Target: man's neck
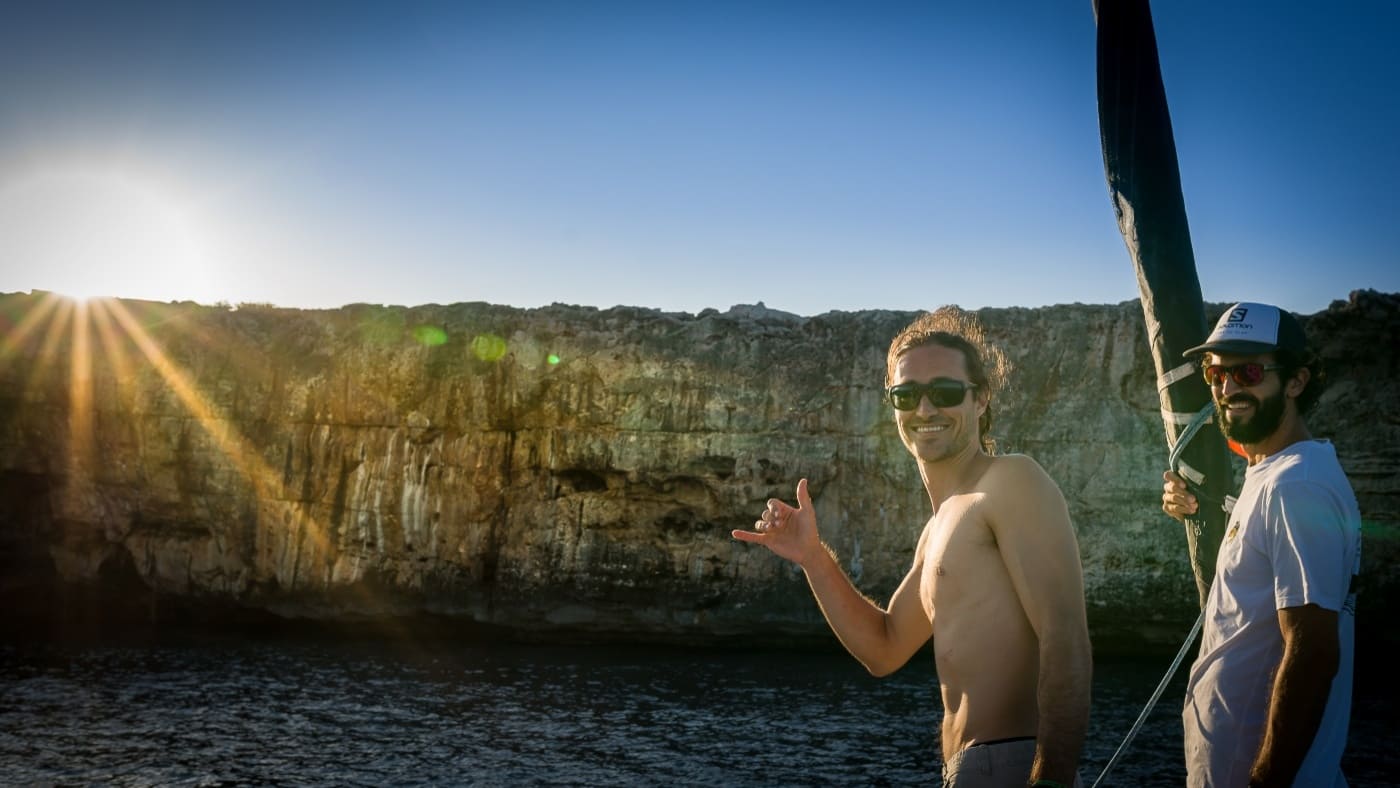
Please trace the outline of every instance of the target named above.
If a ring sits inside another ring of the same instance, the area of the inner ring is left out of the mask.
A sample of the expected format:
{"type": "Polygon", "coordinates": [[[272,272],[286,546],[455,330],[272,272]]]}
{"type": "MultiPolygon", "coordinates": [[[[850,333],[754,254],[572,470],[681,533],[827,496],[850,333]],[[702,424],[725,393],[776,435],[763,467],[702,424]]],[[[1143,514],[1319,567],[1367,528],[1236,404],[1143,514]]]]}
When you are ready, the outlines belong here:
{"type": "Polygon", "coordinates": [[[934,463],[919,462],[920,473],[933,508],[934,514],[938,512],[943,502],[956,495],[966,492],[973,487],[992,460],[991,456],[983,452],[980,446],[973,444],[957,455],[934,463]]]}
{"type": "Polygon", "coordinates": [[[1296,443],[1313,439],[1306,424],[1298,413],[1291,409],[1278,429],[1260,442],[1251,444],[1242,444],[1248,465],[1252,466],[1296,443]]]}

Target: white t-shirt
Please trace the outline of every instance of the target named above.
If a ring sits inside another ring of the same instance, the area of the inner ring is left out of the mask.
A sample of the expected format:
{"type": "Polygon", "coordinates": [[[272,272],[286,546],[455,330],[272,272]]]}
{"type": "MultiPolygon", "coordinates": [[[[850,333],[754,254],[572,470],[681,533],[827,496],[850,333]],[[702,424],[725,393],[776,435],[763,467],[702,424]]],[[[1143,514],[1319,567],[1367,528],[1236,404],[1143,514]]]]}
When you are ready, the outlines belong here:
{"type": "Polygon", "coordinates": [[[1346,786],[1339,764],[1345,746],[1351,698],[1355,607],[1351,580],[1360,568],[1360,516],[1355,496],[1328,441],[1304,441],[1292,445],[1249,468],[1219,552],[1214,581],[1208,598],[1200,653],[1191,670],[1183,713],[1188,786],[1235,788],[1246,785],[1263,736],[1271,698],[1273,674],[1283,652],[1277,610],[1311,604],[1339,613],[1340,660],[1319,730],[1295,780],[1295,786],[1346,786]]]}

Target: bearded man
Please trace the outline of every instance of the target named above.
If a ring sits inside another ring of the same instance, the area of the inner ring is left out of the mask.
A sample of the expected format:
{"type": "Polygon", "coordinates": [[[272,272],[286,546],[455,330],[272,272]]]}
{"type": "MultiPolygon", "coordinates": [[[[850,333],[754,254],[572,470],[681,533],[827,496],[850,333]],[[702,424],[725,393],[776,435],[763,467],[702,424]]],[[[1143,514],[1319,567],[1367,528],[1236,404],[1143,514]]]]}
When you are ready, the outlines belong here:
{"type": "MultiPolygon", "coordinates": [[[[1346,786],[1339,766],[1346,739],[1351,696],[1355,603],[1352,585],[1360,561],[1360,515],[1353,491],[1329,442],[1313,439],[1304,420],[1324,388],[1322,370],[1296,317],[1274,306],[1247,302],[1233,305],[1223,314],[1205,343],[1186,352],[1187,357],[1200,356],[1223,433],[1242,448],[1248,464],[1244,484],[1230,517],[1207,602],[1199,656],[1191,669],[1183,715],[1188,786],[1346,786]]],[[[1196,511],[1198,502],[1178,475],[1166,473],[1162,509],[1178,519],[1196,511]]]]}

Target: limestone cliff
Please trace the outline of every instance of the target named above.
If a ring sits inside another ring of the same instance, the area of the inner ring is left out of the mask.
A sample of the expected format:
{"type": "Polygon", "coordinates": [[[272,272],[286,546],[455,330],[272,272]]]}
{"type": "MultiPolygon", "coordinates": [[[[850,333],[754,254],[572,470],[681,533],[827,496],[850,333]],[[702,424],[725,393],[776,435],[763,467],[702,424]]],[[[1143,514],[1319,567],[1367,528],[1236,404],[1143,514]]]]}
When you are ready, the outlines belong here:
{"type": "MultiPolygon", "coordinates": [[[[929,505],[881,398],[884,350],[912,314],[879,311],[800,317],[750,305],[692,315],[622,307],[606,310],[557,305],[531,311],[477,303],[408,308],[355,305],[332,311],[121,302],[78,309],[41,294],[0,296],[0,602],[11,608],[59,588],[86,587],[122,595],[149,594],[327,620],[428,613],[531,630],[630,633],[674,637],[824,635],[825,628],[799,573],[771,555],[730,540],[729,529],[749,526],[770,496],[791,499],[796,480],[808,477],[825,535],[860,588],[886,599],[907,568],[929,505]]],[[[993,433],[1004,450],[1030,454],[1060,483],[1078,530],[1093,629],[1100,644],[1175,641],[1194,616],[1194,597],[1181,528],[1157,509],[1165,447],[1139,305],[985,309],[980,316],[1014,363],[1011,385],[998,399],[993,433]]],[[[1400,503],[1400,420],[1395,417],[1400,296],[1365,291],[1307,320],[1334,379],[1312,423],[1316,435],[1334,438],[1367,517],[1363,610],[1384,610],[1394,598],[1400,503]]]]}

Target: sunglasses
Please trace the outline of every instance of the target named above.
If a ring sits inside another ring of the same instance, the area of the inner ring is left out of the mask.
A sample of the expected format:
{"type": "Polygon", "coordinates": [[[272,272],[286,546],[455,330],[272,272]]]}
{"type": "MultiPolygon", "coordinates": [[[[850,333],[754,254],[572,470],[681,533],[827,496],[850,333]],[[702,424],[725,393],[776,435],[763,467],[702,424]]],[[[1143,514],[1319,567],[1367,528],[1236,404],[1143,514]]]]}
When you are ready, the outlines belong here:
{"type": "Polygon", "coordinates": [[[1229,366],[1216,364],[1204,366],[1202,370],[1206,382],[1211,386],[1218,386],[1223,385],[1226,375],[1241,387],[1251,387],[1259,384],[1264,378],[1266,372],[1285,368],[1278,364],[1264,364],[1249,362],[1229,366]]]}
{"type": "Polygon", "coordinates": [[[886,389],[885,394],[893,407],[904,412],[917,409],[922,398],[927,397],[932,405],[937,408],[949,408],[959,405],[965,400],[966,392],[978,387],[974,384],[952,379],[937,379],[926,384],[912,382],[897,384],[886,389]]]}

